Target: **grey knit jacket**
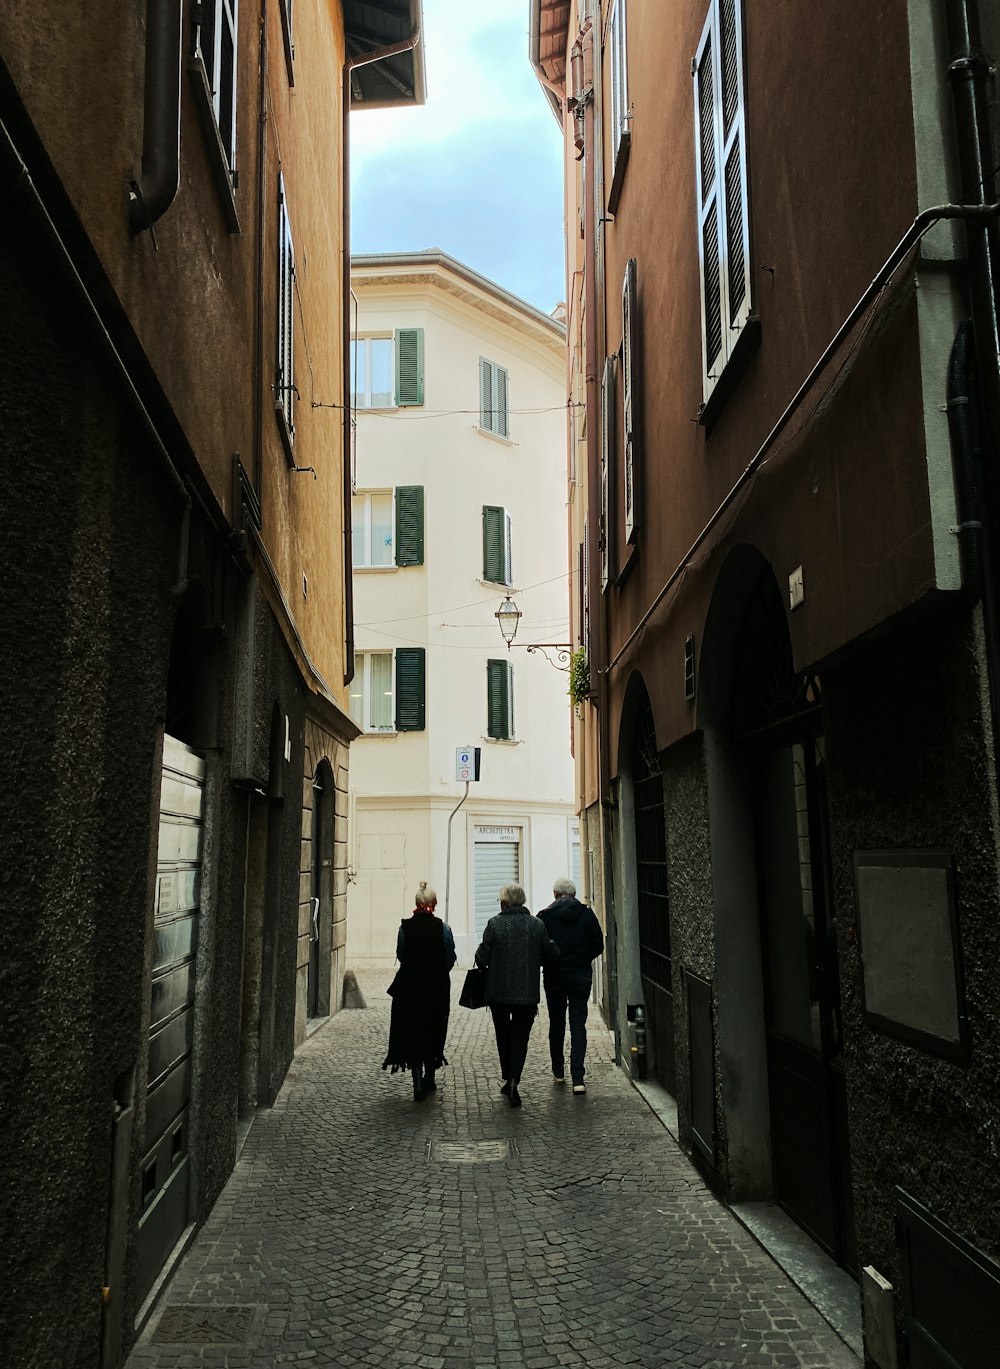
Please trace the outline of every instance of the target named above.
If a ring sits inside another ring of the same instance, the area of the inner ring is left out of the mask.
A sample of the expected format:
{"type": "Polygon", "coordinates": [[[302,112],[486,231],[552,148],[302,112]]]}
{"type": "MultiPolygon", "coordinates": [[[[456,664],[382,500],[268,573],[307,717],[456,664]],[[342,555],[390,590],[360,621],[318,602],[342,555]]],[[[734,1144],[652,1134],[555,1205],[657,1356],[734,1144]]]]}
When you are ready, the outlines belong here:
{"type": "Polygon", "coordinates": [[[503,906],[501,913],[490,919],[484,931],[483,940],[475,954],[475,963],[486,972],[485,999],[488,1004],[537,1005],[540,1000],[540,965],[550,966],[558,959],[559,951],[542,922],[531,914],[527,908],[503,906]]]}

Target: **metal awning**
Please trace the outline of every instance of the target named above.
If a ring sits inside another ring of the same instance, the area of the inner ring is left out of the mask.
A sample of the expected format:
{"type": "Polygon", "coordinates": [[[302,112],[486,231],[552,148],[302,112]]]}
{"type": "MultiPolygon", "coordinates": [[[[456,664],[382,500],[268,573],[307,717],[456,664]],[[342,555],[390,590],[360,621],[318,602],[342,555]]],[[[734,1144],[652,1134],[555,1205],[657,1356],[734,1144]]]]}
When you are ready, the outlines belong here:
{"type": "MultiPolygon", "coordinates": [[[[359,57],[406,40],[416,31],[422,33],[422,0],[343,0],[347,59],[359,57]]],[[[351,73],[351,108],[376,108],[425,103],[425,73],[422,36],[414,49],[353,69],[351,73]]]]}

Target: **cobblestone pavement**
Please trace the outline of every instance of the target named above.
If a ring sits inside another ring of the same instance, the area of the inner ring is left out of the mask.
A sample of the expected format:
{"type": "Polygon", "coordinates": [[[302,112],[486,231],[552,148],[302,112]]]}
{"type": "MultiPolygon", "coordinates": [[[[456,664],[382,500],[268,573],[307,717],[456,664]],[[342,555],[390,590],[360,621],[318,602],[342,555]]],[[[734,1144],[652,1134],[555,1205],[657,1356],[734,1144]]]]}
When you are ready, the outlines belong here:
{"type": "Polygon", "coordinates": [[[292,1363],[335,1369],[393,1366],[442,1369],[557,1369],[561,1366],[720,1369],[736,1366],[794,1366],[798,1369],[858,1369],[858,1361],[781,1271],[706,1188],[686,1158],[612,1061],[609,1036],[592,1019],[586,1098],[553,1084],[548,1070],[544,1005],[533,1031],[519,1112],[501,1097],[489,1016],[453,1006],[446,1067],[437,1094],[415,1105],[408,1079],[380,1071],[388,1029],[387,973],[359,975],[369,1007],[338,1014],[299,1050],[274,1109],[259,1114],[223,1196],[174,1276],[129,1360],[129,1369],[266,1369],[292,1363]]]}

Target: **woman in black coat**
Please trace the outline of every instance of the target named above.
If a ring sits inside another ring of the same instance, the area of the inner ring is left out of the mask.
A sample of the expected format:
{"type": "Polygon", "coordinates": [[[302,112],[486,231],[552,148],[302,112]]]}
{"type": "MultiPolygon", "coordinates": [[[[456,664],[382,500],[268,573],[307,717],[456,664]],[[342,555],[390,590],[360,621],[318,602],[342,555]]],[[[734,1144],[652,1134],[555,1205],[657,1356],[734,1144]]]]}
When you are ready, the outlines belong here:
{"type": "Polygon", "coordinates": [[[551,940],[543,923],[526,909],[524,889],[517,885],[508,885],[500,890],[501,911],[487,923],[481,943],[475,954],[475,963],[486,972],[484,996],[493,1017],[501,1073],[504,1081],[501,1092],[507,1096],[511,1107],[522,1107],[518,1086],[526,1058],[529,1037],[540,999],[539,977],[541,964],[551,965],[558,959],[559,950],[551,940]]]}
{"type": "Polygon", "coordinates": [[[382,1069],[391,1067],[392,1073],[408,1069],[412,1075],[414,1101],[421,1101],[427,1093],[436,1090],[435,1071],[447,1062],[443,1054],[450,1008],[450,971],[456,960],[454,937],[449,926],[435,916],[437,894],[423,881],[417,892],[412,916],[402,921],[397,939],[396,955],[400,967],[388,991],[393,998],[388,1051],[382,1069]]]}

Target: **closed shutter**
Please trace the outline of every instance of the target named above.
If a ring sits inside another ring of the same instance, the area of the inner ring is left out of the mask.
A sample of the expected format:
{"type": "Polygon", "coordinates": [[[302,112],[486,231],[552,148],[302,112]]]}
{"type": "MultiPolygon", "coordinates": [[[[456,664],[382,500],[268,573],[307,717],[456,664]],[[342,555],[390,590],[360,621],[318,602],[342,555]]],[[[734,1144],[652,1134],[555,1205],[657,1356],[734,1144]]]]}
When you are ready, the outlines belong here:
{"type": "Polygon", "coordinates": [[[400,567],[417,566],[424,564],[424,486],[403,486],[397,488],[395,503],[395,564],[400,567]]]}
{"type": "Polygon", "coordinates": [[[520,878],[519,861],[519,846],[517,841],[475,841],[475,889],[474,894],[475,934],[481,940],[486,925],[490,918],[500,912],[498,898],[499,890],[506,885],[518,883],[520,878]]]}
{"type": "Polygon", "coordinates": [[[493,431],[493,364],[481,356],[480,361],[480,426],[488,431],[493,431]]]}
{"type": "Polygon", "coordinates": [[[407,731],[424,731],[425,724],[425,648],[398,648],[395,654],[396,680],[396,730],[400,732],[407,731]]]}
{"type": "Polygon", "coordinates": [[[637,472],[638,461],[637,418],[639,403],[637,392],[637,364],[638,354],[636,316],[636,260],[631,258],[627,263],[622,294],[622,333],[623,443],[624,523],[626,540],[632,544],[636,539],[639,523],[637,515],[637,472]]]}
{"type": "Polygon", "coordinates": [[[605,362],[602,384],[600,513],[598,538],[600,554],[601,588],[605,591],[609,585],[611,553],[611,517],[610,492],[611,482],[610,471],[614,446],[614,411],[615,397],[614,374],[614,358],[608,357],[605,362]]]}
{"type": "Polygon", "coordinates": [[[402,407],[423,405],[424,399],[424,330],[420,328],[395,330],[395,379],[396,405],[402,407]]]}
{"type": "Polygon", "coordinates": [[[742,21],[740,0],[719,0],[720,35],[719,39],[721,88],[720,95],[724,162],[725,240],[727,263],[728,322],[730,329],[742,328],[747,302],[747,263],[749,252],[749,220],[747,209],[745,124],[742,78],[742,21]]]}
{"type": "Polygon", "coordinates": [[[512,695],[511,683],[512,677],[511,667],[507,661],[494,659],[487,661],[488,714],[488,736],[495,739],[509,740],[513,736],[512,695]]]}
{"type": "Polygon", "coordinates": [[[294,373],[294,282],[295,278],[294,253],[283,177],[279,177],[279,256],[277,366],[277,405],[283,414],[289,443],[294,439],[294,400],[296,395],[294,373]]]}
{"type": "Polygon", "coordinates": [[[505,555],[508,532],[505,510],[497,506],[483,506],[483,579],[489,583],[504,584],[508,583],[505,573],[505,555]]]}
{"type": "Polygon", "coordinates": [[[509,436],[509,412],[508,408],[509,378],[507,370],[495,365],[495,379],[494,432],[505,438],[509,436]]]}

